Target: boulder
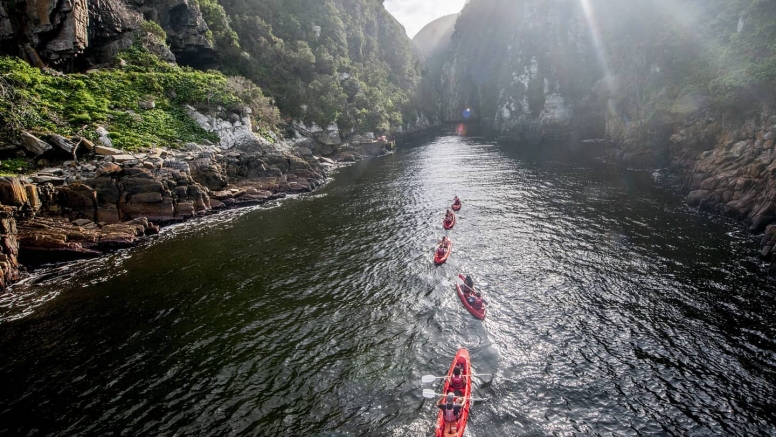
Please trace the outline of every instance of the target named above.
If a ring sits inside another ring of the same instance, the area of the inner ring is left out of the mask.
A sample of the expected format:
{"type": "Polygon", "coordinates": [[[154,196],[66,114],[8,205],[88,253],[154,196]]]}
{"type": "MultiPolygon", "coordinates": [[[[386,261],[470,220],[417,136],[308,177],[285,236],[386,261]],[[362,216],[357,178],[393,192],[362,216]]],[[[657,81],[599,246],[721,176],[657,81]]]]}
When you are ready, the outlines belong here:
{"type": "MultiPolygon", "coordinates": [[[[98,127],[96,130],[97,136],[98,134],[97,146],[102,146],[114,150],[113,147],[112,141],[109,136],[109,132],[103,127],[98,127]]],[[[95,147],[95,153],[101,154],[97,151],[97,147],[95,147]]]]}
{"type": "Polygon", "coordinates": [[[38,192],[38,186],[31,184],[23,184],[28,198],[28,203],[34,212],[39,211],[42,205],[38,192]]]}
{"type": "Polygon", "coordinates": [[[142,192],[144,193],[139,193],[132,195],[129,199],[130,202],[135,203],[159,203],[163,201],[162,193],[157,192],[142,192]]]}
{"type": "Polygon", "coordinates": [[[95,149],[95,144],[91,141],[85,138],[79,138],[78,140],[80,144],[86,148],[87,150],[92,151],[95,149]]]}
{"type": "Polygon", "coordinates": [[[710,191],[706,190],[695,190],[690,193],[687,197],[686,202],[688,206],[695,207],[699,206],[702,200],[709,196],[710,191]]]}
{"type": "Polygon", "coordinates": [[[38,184],[50,183],[57,186],[65,184],[65,178],[55,176],[37,175],[31,177],[32,181],[38,184]]]}
{"type": "MultiPolygon", "coordinates": [[[[94,150],[95,154],[105,156],[123,155],[120,150],[107,146],[97,144],[99,145],[95,145],[94,150]]],[[[134,159],[133,157],[129,159],[134,159]]]]}
{"type": "Polygon", "coordinates": [[[88,218],[94,221],[97,204],[97,198],[96,191],[87,185],[77,183],[62,187],[59,187],[60,199],[61,206],[65,208],[75,215],[88,218]]]}
{"type": "Polygon", "coordinates": [[[104,164],[97,169],[97,175],[110,175],[122,172],[122,167],[114,163],[110,162],[104,164]]]}
{"type": "Polygon", "coordinates": [[[115,205],[102,205],[97,208],[96,214],[98,222],[103,222],[109,224],[119,223],[121,221],[120,216],[118,209],[115,205]]]}
{"type": "Polygon", "coordinates": [[[146,228],[150,226],[150,224],[149,220],[145,217],[140,217],[125,222],[124,224],[135,226],[141,226],[144,228],[146,228]]]}
{"type": "Polygon", "coordinates": [[[135,161],[136,159],[133,155],[125,154],[113,154],[113,161],[116,163],[127,163],[131,161],[135,161]]]}
{"type": "Polygon", "coordinates": [[[22,145],[26,150],[35,155],[40,155],[52,149],[51,145],[33,135],[27,132],[22,132],[22,145]]]}
{"type": "Polygon", "coordinates": [[[0,203],[7,205],[20,207],[25,205],[28,201],[27,193],[23,185],[19,179],[11,177],[0,177],[0,203]]]}
{"type": "Polygon", "coordinates": [[[195,207],[193,202],[179,202],[176,207],[176,215],[186,217],[193,217],[196,213],[195,207]]]}
{"type": "Polygon", "coordinates": [[[160,182],[155,180],[135,177],[135,178],[122,179],[121,183],[123,190],[132,195],[140,193],[162,193],[165,189],[164,185],[160,182]]]}
{"type": "Polygon", "coordinates": [[[109,177],[102,176],[91,179],[84,180],[84,183],[94,188],[97,194],[98,205],[114,205],[120,200],[120,192],[115,180],[109,177]]]}
{"type": "Polygon", "coordinates": [[[162,202],[156,203],[143,203],[121,202],[118,205],[122,215],[127,218],[133,219],[140,217],[145,217],[156,222],[169,222],[174,220],[174,208],[172,199],[166,198],[162,202]]]}
{"type": "Polygon", "coordinates": [[[67,154],[72,155],[76,146],[69,140],[61,136],[56,134],[48,135],[48,141],[62,151],[66,152],[67,154]]]}

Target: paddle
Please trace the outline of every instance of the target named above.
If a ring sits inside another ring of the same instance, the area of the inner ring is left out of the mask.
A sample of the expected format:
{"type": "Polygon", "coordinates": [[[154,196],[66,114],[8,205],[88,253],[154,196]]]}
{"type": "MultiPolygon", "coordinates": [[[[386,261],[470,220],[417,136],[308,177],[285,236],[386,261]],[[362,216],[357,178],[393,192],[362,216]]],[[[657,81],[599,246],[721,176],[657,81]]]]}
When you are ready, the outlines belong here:
{"type": "MultiPolygon", "coordinates": [[[[433,390],[429,389],[424,389],[423,392],[423,397],[427,399],[431,399],[446,396],[443,394],[435,393],[433,390]]],[[[486,398],[481,398],[467,397],[463,399],[468,399],[472,401],[485,401],[488,399],[486,398]]],[[[458,397],[459,400],[462,397],[458,397]]]]}
{"type": "MultiPolygon", "coordinates": [[[[447,376],[435,377],[437,376],[431,375],[423,375],[421,379],[422,384],[430,383],[437,379],[443,379],[447,378],[447,376]]],[[[491,383],[492,381],[492,374],[487,373],[485,374],[473,374],[470,376],[476,377],[486,382],[484,378],[481,377],[483,376],[490,376],[491,378],[491,383]]]]}
{"type": "Polygon", "coordinates": [[[477,290],[468,286],[465,281],[465,278],[461,278],[462,274],[459,274],[456,278],[457,283],[462,286],[465,287],[464,290],[465,291],[469,290],[469,292],[477,292],[477,290]]]}

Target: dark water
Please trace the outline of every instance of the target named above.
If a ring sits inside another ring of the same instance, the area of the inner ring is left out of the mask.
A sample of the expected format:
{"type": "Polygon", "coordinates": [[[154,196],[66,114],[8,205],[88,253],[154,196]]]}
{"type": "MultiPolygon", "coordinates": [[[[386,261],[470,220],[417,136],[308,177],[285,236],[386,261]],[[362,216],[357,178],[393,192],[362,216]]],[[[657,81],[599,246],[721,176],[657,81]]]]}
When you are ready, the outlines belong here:
{"type": "Polygon", "coordinates": [[[288,200],[279,207],[232,214],[170,230],[148,247],[69,267],[58,277],[40,276],[0,300],[0,435],[243,436],[432,436],[436,410],[420,397],[420,376],[445,372],[458,346],[469,348],[476,371],[495,373],[493,384],[479,386],[476,393],[491,400],[473,406],[467,436],[620,435],[776,435],[776,287],[761,274],[756,259],[747,257],[754,245],[738,226],[691,212],[649,172],[622,171],[602,164],[496,146],[473,138],[443,137],[429,143],[403,147],[395,154],[342,169],[328,186],[316,194],[288,200]],[[451,282],[458,272],[471,272],[481,284],[491,305],[486,322],[477,321],[462,308],[451,282]],[[455,193],[465,202],[451,235],[455,248],[446,266],[432,266],[432,246],[442,234],[443,211],[455,193]]]}

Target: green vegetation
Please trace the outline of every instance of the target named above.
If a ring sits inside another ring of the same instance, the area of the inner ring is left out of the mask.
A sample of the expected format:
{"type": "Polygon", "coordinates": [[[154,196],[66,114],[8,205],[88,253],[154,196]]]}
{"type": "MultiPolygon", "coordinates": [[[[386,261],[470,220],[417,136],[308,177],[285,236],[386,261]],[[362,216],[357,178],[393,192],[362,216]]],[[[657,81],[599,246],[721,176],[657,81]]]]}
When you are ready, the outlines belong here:
{"type": "Polygon", "coordinates": [[[143,21],[140,26],[142,31],[152,34],[156,36],[163,42],[166,40],[167,36],[166,32],[164,30],[160,25],[155,22],[151,21],[143,21]]]}
{"type": "Polygon", "coordinates": [[[211,41],[219,51],[237,49],[239,49],[239,38],[236,32],[230,27],[228,18],[223,7],[219,4],[217,0],[194,0],[194,3],[198,4],[203,17],[208,25],[211,41]]]}
{"type": "Polygon", "coordinates": [[[610,66],[617,77],[617,88],[614,95],[621,109],[644,118],[682,105],[676,100],[691,94],[704,96],[721,108],[743,108],[763,99],[776,85],[776,1],[763,0],[688,0],[667,6],[657,7],[649,2],[637,3],[618,3],[613,0],[598,0],[614,17],[603,27],[609,53],[610,66]]]}
{"type": "Polygon", "coordinates": [[[99,71],[88,74],[60,75],[43,72],[16,58],[0,57],[0,138],[17,138],[23,129],[41,135],[56,133],[67,136],[79,135],[94,139],[96,126],[104,126],[110,133],[111,139],[117,147],[131,150],[141,147],[164,146],[173,147],[184,142],[205,140],[218,141],[218,137],[200,128],[183,110],[182,105],[187,104],[206,112],[216,107],[248,106],[252,108],[260,129],[275,130],[280,118],[275,109],[256,86],[243,79],[227,77],[217,72],[202,72],[167,64],[140,47],[134,47],[118,55],[116,65],[123,62],[124,67],[99,71]],[[140,108],[149,102],[153,102],[153,109],[140,108]]]}
{"type": "Polygon", "coordinates": [[[732,0],[724,1],[716,0],[714,6],[717,14],[711,24],[712,36],[716,36],[717,52],[721,66],[718,76],[710,82],[710,89],[718,102],[734,103],[760,96],[768,90],[773,90],[776,86],[776,10],[776,2],[765,0],[732,0]]]}
{"type": "Polygon", "coordinates": [[[32,164],[27,160],[20,158],[16,158],[12,159],[5,159],[0,162],[0,176],[14,176],[28,172],[32,168],[32,164]]]}
{"type": "MultiPolygon", "coordinates": [[[[588,0],[589,15],[595,20],[593,34],[579,2],[550,2],[539,6],[527,0],[470,0],[457,21],[452,44],[453,51],[442,60],[431,59],[430,67],[443,72],[452,64],[456,69],[449,75],[457,80],[452,89],[445,89],[437,83],[434,87],[427,86],[425,76],[422,91],[433,101],[434,89],[442,89],[442,93],[458,93],[458,98],[481,102],[482,118],[493,119],[501,95],[525,97],[531,109],[542,107],[544,94],[542,79],[548,77],[557,80],[562,95],[576,101],[584,100],[592,88],[601,99],[600,108],[608,107],[627,120],[670,120],[678,114],[689,114],[707,106],[738,111],[755,107],[759,103],[774,103],[776,82],[776,0],[691,0],[657,1],[588,0]],[[555,29],[535,22],[535,14],[544,14],[549,8],[560,23],[575,23],[572,12],[582,18],[582,29],[555,29]],[[526,87],[516,79],[528,71],[535,77],[526,87]],[[556,37],[554,32],[561,32],[564,37],[556,37]]],[[[431,74],[430,81],[438,80],[431,74]]]]}
{"type": "Polygon", "coordinates": [[[219,0],[197,0],[212,32],[226,72],[247,77],[263,88],[275,101],[285,116],[326,126],[335,121],[342,130],[383,131],[417,120],[418,115],[412,99],[420,79],[420,62],[411,54],[409,42],[401,27],[384,9],[381,2],[370,0],[219,0]]]}

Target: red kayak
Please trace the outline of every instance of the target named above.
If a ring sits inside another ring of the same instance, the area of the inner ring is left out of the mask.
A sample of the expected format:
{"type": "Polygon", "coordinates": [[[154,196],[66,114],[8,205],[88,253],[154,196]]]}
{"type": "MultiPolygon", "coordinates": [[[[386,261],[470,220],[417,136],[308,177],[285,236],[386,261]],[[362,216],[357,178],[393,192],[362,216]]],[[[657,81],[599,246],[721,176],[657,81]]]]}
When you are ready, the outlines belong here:
{"type": "MultiPolygon", "coordinates": [[[[467,299],[470,293],[469,288],[460,284],[456,282],[457,293],[461,301],[466,309],[475,317],[481,320],[484,320],[486,315],[486,309],[484,305],[480,310],[475,308],[469,303],[467,299]]],[[[465,277],[463,274],[459,274],[459,278],[465,281],[465,277]]]]}
{"type": "Polygon", "coordinates": [[[457,353],[450,368],[445,382],[443,394],[447,394],[449,389],[450,379],[457,364],[463,365],[462,374],[465,378],[466,386],[464,393],[464,403],[457,420],[452,422],[446,422],[444,419],[444,413],[440,409],[438,412],[438,422],[436,430],[436,437],[459,437],[463,436],[469,413],[471,402],[471,378],[471,366],[469,354],[465,348],[460,348],[457,353]]]}
{"type": "Polygon", "coordinates": [[[434,263],[438,265],[445,263],[449,257],[452,249],[452,242],[448,239],[447,249],[444,256],[440,257],[439,257],[437,252],[435,250],[434,257],[434,263]]]}
{"type": "Polygon", "coordinates": [[[453,228],[455,226],[456,222],[456,216],[453,212],[452,216],[452,220],[450,221],[443,220],[443,225],[444,229],[449,230],[453,228]]]}
{"type": "Polygon", "coordinates": [[[457,203],[453,203],[452,207],[451,207],[453,211],[459,211],[461,209],[462,205],[459,200],[459,202],[457,203]]]}

